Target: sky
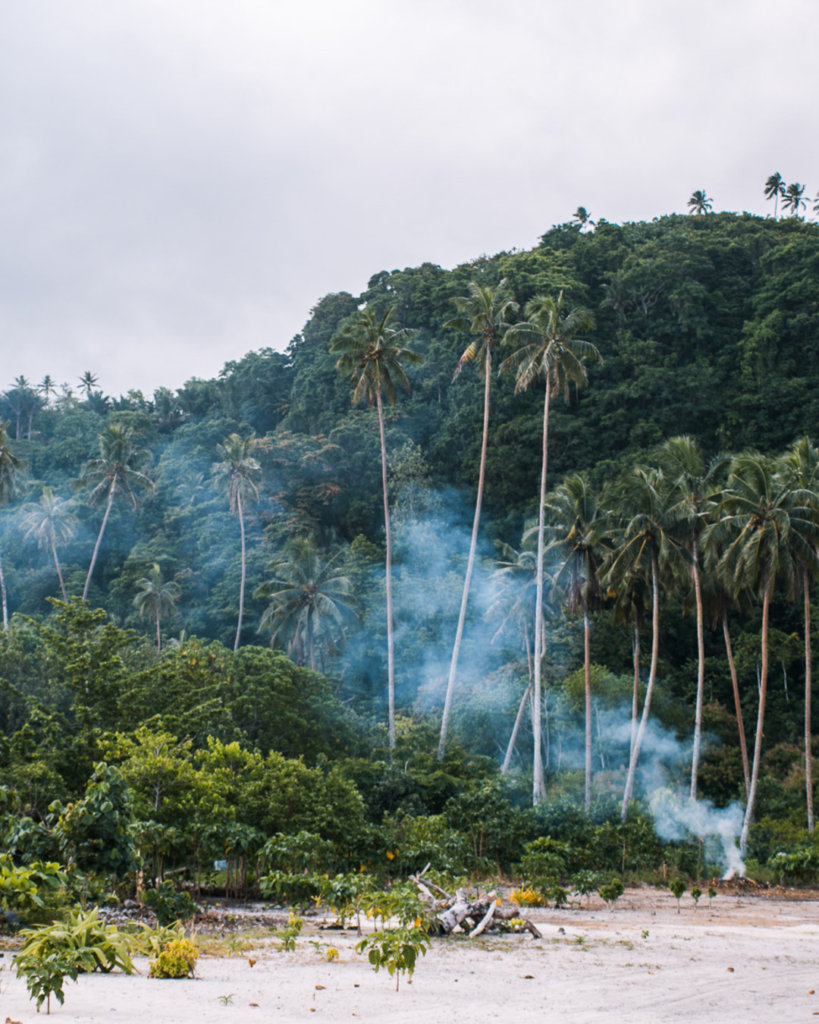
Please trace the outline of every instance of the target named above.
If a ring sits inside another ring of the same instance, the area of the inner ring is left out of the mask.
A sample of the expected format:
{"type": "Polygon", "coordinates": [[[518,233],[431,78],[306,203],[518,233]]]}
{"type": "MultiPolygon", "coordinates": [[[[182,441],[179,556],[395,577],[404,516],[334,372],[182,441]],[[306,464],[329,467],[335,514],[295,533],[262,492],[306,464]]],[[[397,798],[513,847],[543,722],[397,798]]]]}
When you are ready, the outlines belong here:
{"type": "Polygon", "coordinates": [[[617,0],[175,0],[0,0],[0,391],[22,373],[35,385],[46,375],[77,389],[80,375],[90,370],[108,395],[181,386],[187,379],[215,377],[226,362],[262,348],[285,349],[322,295],[343,290],[360,294],[374,273],[430,262],[450,267],[485,254],[536,246],[539,236],[583,205],[593,217],[619,223],[683,212],[694,189],[705,189],[716,209],[772,214],[762,192],[766,178],[775,171],[819,194],[819,114],[814,5],[808,0],[617,0]]]}

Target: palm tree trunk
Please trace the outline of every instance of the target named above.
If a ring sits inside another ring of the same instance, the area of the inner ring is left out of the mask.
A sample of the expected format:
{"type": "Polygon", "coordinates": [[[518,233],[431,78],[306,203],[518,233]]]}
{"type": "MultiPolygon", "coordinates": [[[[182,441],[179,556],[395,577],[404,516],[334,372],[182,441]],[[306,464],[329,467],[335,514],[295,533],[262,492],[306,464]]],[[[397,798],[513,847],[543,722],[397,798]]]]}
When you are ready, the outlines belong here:
{"type": "Polygon", "coordinates": [[[237,627],[233,649],[234,653],[238,652],[242,630],[246,571],[246,545],[241,488],[237,488],[236,504],[240,527],[241,551],[241,561],[239,603],[237,627]]]}
{"type": "Polygon", "coordinates": [[[157,604],[155,611],[156,641],[157,639],[157,651],[159,655],[161,652],[161,641],[160,620],[159,605],[157,604]]]}
{"type": "Polygon", "coordinates": [[[533,805],[536,806],[545,795],[541,758],[542,736],[541,719],[542,657],[544,645],[543,596],[545,512],[546,480],[547,476],[550,381],[546,379],[542,432],[541,472],[539,493],[536,578],[535,649],[533,691],[533,805]]]}
{"type": "Polygon", "coordinates": [[[7,595],[4,572],[2,562],[2,557],[0,557],[0,602],[2,605],[2,613],[3,629],[8,631],[8,612],[7,595]]]}
{"type": "Polygon", "coordinates": [[[50,539],[50,545],[58,578],[62,599],[65,603],[68,600],[57,552],[53,537],[50,539]]]}
{"type": "Polygon", "coordinates": [[[386,608],[387,618],[387,656],[388,678],[388,718],[389,748],[392,753],[395,746],[395,684],[394,661],[394,629],[391,572],[391,532],[387,480],[387,462],[384,423],[380,388],[376,394],[380,441],[382,488],[384,513],[386,554],[385,575],[386,608]]]}
{"type": "Polygon", "coordinates": [[[632,646],[633,662],[633,685],[629,758],[631,757],[636,741],[638,725],[639,707],[640,658],[640,636],[639,627],[635,621],[633,632],[632,646]]]}
{"type": "Polygon", "coordinates": [[[501,776],[508,774],[520,727],[523,717],[527,701],[528,701],[532,690],[532,684],[530,681],[521,699],[505,755],[500,771],[501,776]]]}
{"type": "Polygon", "coordinates": [[[647,723],[656,675],[659,641],[659,568],[656,555],[652,555],[652,645],[649,677],[639,726],[630,757],[621,811],[621,820],[626,821],[629,803],[632,797],[639,754],[647,723]]]}
{"type": "Polygon", "coordinates": [[[746,738],[741,705],[737,673],[730,637],[727,614],[727,608],[723,608],[722,617],[723,633],[733,692],[743,770],[744,787],[747,801],[750,791],[750,772],[746,738]]]}
{"type": "Polygon", "coordinates": [[[469,591],[476,553],[485,474],[489,419],[489,405],[491,378],[491,349],[487,345],[485,371],[483,427],[478,485],[473,525],[464,585],[451,661],[441,725],[441,730],[437,752],[437,759],[442,760],[444,755],[456,673],[465,622],[469,591]]]}
{"type": "Polygon", "coordinates": [[[811,619],[810,600],[810,582],[808,573],[804,571],[803,580],[804,626],[805,640],[805,695],[804,706],[805,721],[804,725],[807,828],[809,832],[813,833],[815,828],[812,780],[812,734],[811,721],[812,687],[811,619]]]}
{"type": "Polygon", "coordinates": [[[769,613],[773,586],[773,578],[766,584],[763,599],[761,637],[761,665],[759,685],[759,702],[752,768],[746,810],[740,838],[740,854],[744,859],[747,848],[749,830],[753,815],[761,756],[767,688],[769,650],[768,649],[769,613]]]}
{"type": "Polygon", "coordinates": [[[698,546],[696,536],[693,542],[692,558],[692,575],[695,595],[698,663],[696,699],[690,787],[690,800],[697,800],[697,781],[701,747],[702,717],[704,689],[705,656],[704,641],[703,606],[700,576],[698,562],[698,546]]]}
{"type": "Polygon", "coordinates": [[[585,710],[585,774],[584,797],[584,809],[588,813],[591,801],[592,765],[592,713],[590,671],[590,625],[588,609],[584,606],[583,614],[584,628],[584,688],[585,710]]]}
{"type": "Polygon", "coordinates": [[[82,594],[82,602],[85,603],[91,580],[103,537],[107,524],[114,498],[117,481],[117,477],[113,476],[107,499],[106,508],[96,542],[92,553],[92,557],[82,594]]]}

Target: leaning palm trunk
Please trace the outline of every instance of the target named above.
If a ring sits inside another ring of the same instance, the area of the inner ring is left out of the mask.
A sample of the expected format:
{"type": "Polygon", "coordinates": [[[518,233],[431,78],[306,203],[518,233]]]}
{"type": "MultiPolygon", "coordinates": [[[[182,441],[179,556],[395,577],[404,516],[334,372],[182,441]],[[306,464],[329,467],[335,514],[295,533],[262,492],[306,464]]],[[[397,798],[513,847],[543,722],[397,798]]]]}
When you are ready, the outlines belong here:
{"type": "Polygon", "coordinates": [[[696,800],[697,794],[697,781],[701,747],[702,719],[704,687],[705,657],[704,641],[703,606],[698,560],[698,545],[695,537],[693,545],[692,575],[695,595],[696,609],[698,663],[697,684],[690,789],[690,800],[696,800]]]}
{"type": "Polygon", "coordinates": [[[240,527],[241,553],[240,585],[237,629],[233,649],[235,654],[238,650],[242,631],[246,574],[246,542],[241,489],[237,487],[236,503],[240,527]]]}
{"type": "Polygon", "coordinates": [[[630,743],[629,756],[631,758],[636,741],[638,725],[639,707],[640,658],[640,636],[639,627],[635,621],[633,632],[632,646],[633,662],[633,685],[631,719],[630,743]]]}
{"type": "Polygon", "coordinates": [[[809,832],[813,832],[815,827],[812,782],[812,741],[811,718],[812,677],[811,654],[811,636],[810,587],[808,574],[804,572],[803,585],[804,624],[805,648],[805,686],[804,713],[805,717],[804,730],[807,827],[809,832]]]}
{"type": "Polygon", "coordinates": [[[750,826],[753,815],[761,757],[767,689],[768,669],[768,634],[770,605],[773,587],[773,579],[766,584],[763,599],[761,637],[761,664],[759,684],[759,702],[751,776],[745,815],[740,838],[740,854],[744,858],[746,852],[750,826]]]}
{"type": "Polygon", "coordinates": [[[2,562],[2,557],[0,557],[0,601],[2,604],[2,613],[3,629],[8,631],[8,609],[6,585],[2,562]]]}
{"type": "Polygon", "coordinates": [[[117,477],[113,476],[108,495],[105,511],[93,552],[82,594],[82,602],[85,603],[102,540],[105,531],[115,495],[117,481],[117,477]]]}
{"type": "Polygon", "coordinates": [[[382,487],[384,514],[386,555],[385,580],[387,627],[388,700],[388,716],[389,748],[392,753],[395,746],[395,680],[394,657],[394,628],[391,571],[391,532],[387,480],[387,464],[385,435],[381,394],[380,389],[376,394],[376,400],[380,437],[382,487]]]}
{"type": "Polygon", "coordinates": [[[533,805],[537,805],[545,795],[541,755],[542,737],[541,723],[542,685],[542,661],[544,649],[543,592],[545,516],[545,504],[548,452],[548,437],[550,382],[547,377],[545,392],[542,435],[542,455],[539,497],[536,578],[535,648],[533,691],[533,805]]]}
{"type": "Polygon", "coordinates": [[[532,684],[530,681],[521,699],[505,755],[500,771],[501,776],[508,774],[520,727],[528,700],[529,700],[532,689],[532,684]]]}
{"type": "Polygon", "coordinates": [[[590,808],[591,800],[592,766],[592,713],[590,667],[590,625],[588,609],[584,607],[583,615],[584,625],[584,690],[585,712],[585,773],[584,796],[584,809],[588,812],[590,808]]]}
{"type": "Polygon", "coordinates": [[[464,585],[451,661],[441,725],[441,730],[437,752],[437,759],[442,761],[445,751],[447,734],[458,661],[465,623],[469,592],[476,554],[485,473],[489,420],[489,406],[491,375],[491,351],[487,345],[485,369],[483,428],[476,504],[464,585]]]}
{"type": "Polygon", "coordinates": [[[731,678],[737,724],[743,771],[744,786],[747,801],[750,790],[750,772],[746,738],[740,698],[737,672],[731,644],[727,615],[727,609],[723,608],[722,619],[724,641],[731,678]]]}
{"type": "Polygon", "coordinates": [[[56,546],[52,537],[50,542],[50,546],[58,578],[61,593],[63,601],[67,603],[67,594],[57,553],[56,546]]]}
{"type": "Polygon", "coordinates": [[[652,645],[649,675],[641,718],[630,756],[621,811],[621,820],[626,821],[628,806],[633,794],[637,763],[647,723],[656,675],[658,659],[659,635],[659,569],[656,556],[652,556],[652,645]]]}

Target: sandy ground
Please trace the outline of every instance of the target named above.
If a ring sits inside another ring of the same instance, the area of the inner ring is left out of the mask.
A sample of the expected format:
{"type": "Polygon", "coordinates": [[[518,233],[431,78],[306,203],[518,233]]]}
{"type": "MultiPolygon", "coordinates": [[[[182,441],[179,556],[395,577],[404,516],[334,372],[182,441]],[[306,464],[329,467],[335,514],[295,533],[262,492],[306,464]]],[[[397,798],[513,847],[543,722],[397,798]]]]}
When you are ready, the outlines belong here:
{"type": "MultiPolygon", "coordinates": [[[[399,992],[385,970],[375,974],[364,957],[354,952],[357,934],[306,927],[294,952],[286,953],[261,940],[258,949],[230,957],[200,957],[195,980],[149,980],[146,960],[138,960],[139,976],[92,974],[67,985],[64,1006],[52,1003],[52,1019],[77,1024],[258,1022],[346,1021],[439,1024],[499,1021],[629,1024],[687,1021],[790,1024],[819,1017],[819,900],[816,893],[720,894],[710,908],[704,896],[696,910],[689,895],[682,898],[681,913],[669,892],[629,889],[611,913],[601,905],[529,911],[544,936],[539,940],[526,935],[439,938],[419,964],[411,985],[402,979],[399,992]],[[328,963],[325,952],[331,945],[339,950],[338,959],[328,963]]],[[[13,975],[9,951],[0,962],[0,1024],[28,1024],[38,1017],[23,984],[13,975]]]]}

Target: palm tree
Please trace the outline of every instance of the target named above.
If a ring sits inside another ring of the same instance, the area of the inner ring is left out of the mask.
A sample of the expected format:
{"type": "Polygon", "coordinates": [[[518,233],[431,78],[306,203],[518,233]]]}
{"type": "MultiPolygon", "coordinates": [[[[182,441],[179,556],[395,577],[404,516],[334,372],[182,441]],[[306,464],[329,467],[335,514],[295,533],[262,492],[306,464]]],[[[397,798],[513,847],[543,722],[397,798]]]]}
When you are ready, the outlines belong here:
{"type": "Polygon", "coordinates": [[[764,189],[764,195],[767,200],[774,199],[775,207],[775,211],[774,215],[776,221],[778,210],[778,201],[785,191],[785,183],[781,175],[777,172],[767,178],[764,189]]]}
{"type": "Polygon", "coordinates": [[[548,549],[564,557],[563,566],[556,572],[555,583],[565,591],[568,614],[582,613],[584,633],[585,756],[584,808],[588,812],[591,802],[592,762],[592,727],[590,629],[590,612],[599,607],[601,601],[600,568],[605,552],[609,518],[588,478],[582,474],[574,474],[567,477],[557,489],[545,499],[544,508],[548,523],[546,531],[549,541],[548,549]]]}
{"type": "Polygon", "coordinates": [[[79,380],[81,389],[85,391],[87,399],[90,399],[92,393],[98,382],[98,376],[94,374],[91,371],[87,370],[80,376],[79,380]]]}
{"type": "Polygon", "coordinates": [[[57,387],[53,379],[50,375],[46,374],[37,389],[44,398],[45,403],[48,404],[51,396],[57,393],[57,387]]]}
{"type": "Polygon", "coordinates": [[[407,329],[397,330],[389,325],[392,315],[392,309],[379,318],[373,310],[366,309],[359,312],[330,343],[330,351],[339,354],[337,369],[351,376],[354,389],[352,399],[354,404],[365,399],[370,409],[375,404],[377,410],[380,442],[383,507],[385,528],[386,561],[385,576],[387,627],[388,693],[388,717],[389,747],[392,752],[395,745],[394,627],[392,593],[392,544],[387,479],[387,461],[382,394],[391,405],[396,403],[396,384],[409,391],[409,384],[401,362],[421,362],[421,357],[401,344],[412,335],[407,329]]]}
{"type": "Polygon", "coordinates": [[[711,212],[713,208],[713,203],[711,198],[707,196],[705,190],[695,190],[687,202],[687,206],[689,207],[692,214],[701,215],[711,212]]]}
{"type": "Polygon", "coordinates": [[[484,377],[483,423],[478,483],[472,531],[461,603],[450,665],[437,754],[438,761],[443,759],[456,674],[466,615],[470,585],[475,562],[485,475],[489,420],[492,355],[494,347],[501,342],[511,327],[508,319],[519,307],[505,292],[506,281],[502,280],[496,288],[473,281],[469,285],[469,294],[455,299],[458,315],[445,325],[476,336],[460,356],[453,378],[457,377],[468,363],[477,362],[484,377]]]}
{"type": "Polygon", "coordinates": [[[244,513],[247,503],[258,499],[261,467],[252,454],[258,443],[254,435],[244,438],[233,432],[216,448],[220,461],[212,465],[212,474],[227,495],[231,514],[238,515],[240,529],[241,561],[238,619],[233,651],[238,651],[242,631],[246,577],[246,546],[244,513]]]}
{"type": "Polygon", "coordinates": [[[595,221],[591,219],[590,215],[584,206],[579,206],[572,217],[572,223],[577,224],[581,231],[587,226],[594,226],[595,221]]]}
{"type": "Polygon", "coordinates": [[[109,425],[99,436],[99,456],[88,461],[82,468],[78,482],[80,486],[88,485],[92,488],[90,494],[92,501],[105,501],[105,510],[92,555],[82,594],[82,602],[86,601],[97,558],[115,497],[121,493],[134,510],[139,504],[133,486],[153,490],[153,481],[138,468],[143,460],[143,452],[134,444],[134,433],[132,428],[117,423],[109,425]]]}
{"type": "Polygon", "coordinates": [[[342,549],[327,559],[317,550],[314,540],[301,538],[290,541],[282,554],[271,566],[272,577],[256,589],[255,596],[270,601],[260,620],[260,631],[270,630],[272,644],[282,639],[289,654],[301,664],[308,664],[311,670],[316,670],[316,647],[323,643],[330,645],[338,643],[345,623],[353,614],[355,604],[352,594],[352,584],[341,564],[345,553],[342,549]]]}
{"type": "Polygon", "coordinates": [[[173,614],[176,606],[176,602],[181,594],[181,586],[174,581],[163,581],[160,568],[157,563],[153,563],[147,576],[136,581],[139,592],[134,598],[133,604],[141,616],[154,619],[156,634],[157,652],[161,654],[161,636],[160,625],[162,617],[173,614]]]}
{"type": "Polygon", "coordinates": [[[721,507],[722,516],[705,531],[704,543],[715,541],[724,551],[719,564],[719,570],[730,590],[753,589],[762,599],[761,646],[758,711],[750,784],[740,842],[740,853],[744,856],[754,809],[761,757],[768,681],[770,608],[777,582],[781,582],[787,591],[792,591],[794,569],[790,546],[792,527],[792,497],[790,489],[778,473],[775,460],[756,452],[747,452],[735,457],[721,507]]]}
{"type": "Polygon", "coordinates": [[[800,210],[806,207],[806,202],[803,197],[806,188],[805,184],[793,183],[787,186],[783,194],[783,208],[790,210],[791,215],[798,218],[800,210]]]}
{"type": "MultiPolygon", "coordinates": [[[[544,512],[548,459],[548,435],[550,400],[552,395],[562,390],[567,395],[571,383],[580,386],[587,381],[585,361],[600,359],[599,352],[594,345],[577,337],[578,333],[593,328],[593,317],[587,309],[575,308],[567,313],[563,311],[563,292],[557,298],[540,296],[531,300],[526,307],[527,321],[508,333],[509,339],[520,334],[529,337],[524,345],[501,364],[501,372],[516,367],[515,393],[527,390],[540,380],[545,381],[541,458],[541,470],[538,506],[538,539],[535,626],[535,651],[542,651],[543,594],[544,512]]],[[[536,657],[533,690],[534,710],[533,730],[534,734],[533,801],[536,805],[544,794],[540,757],[540,719],[541,673],[540,657],[536,657]]]]}
{"type": "Polygon", "coordinates": [[[707,524],[706,517],[714,511],[717,491],[715,480],[725,467],[725,459],[715,460],[708,468],[697,441],[685,435],[668,439],[659,449],[658,460],[667,477],[671,493],[670,515],[682,547],[688,555],[688,566],[695,602],[697,642],[697,680],[690,788],[690,799],[695,800],[697,796],[697,780],[701,746],[705,667],[704,612],[701,577],[701,562],[700,539],[707,524]]]}
{"type": "Polygon", "coordinates": [[[801,584],[803,608],[805,665],[804,728],[806,798],[807,828],[812,833],[815,827],[812,775],[812,732],[811,727],[812,699],[812,668],[810,586],[819,571],[817,548],[816,524],[819,519],[819,452],[810,439],[804,436],[792,445],[784,458],[782,468],[785,478],[792,490],[792,499],[797,506],[804,510],[802,519],[791,535],[792,550],[796,579],[801,584]]]}
{"type": "MultiPolygon", "coordinates": [[[[22,462],[13,454],[7,431],[9,426],[8,421],[0,423],[0,506],[6,506],[16,495],[16,477],[22,468],[22,462]]],[[[2,606],[2,617],[4,630],[8,630],[8,607],[6,587],[2,561],[2,554],[0,550],[0,602],[2,606]]]]}
{"type": "Polygon", "coordinates": [[[74,536],[78,522],[71,510],[73,503],[70,499],[57,498],[50,487],[44,486],[39,502],[26,504],[22,509],[21,527],[25,530],[24,536],[34,538],[40,548],[49,550],[52,556],[57,574],[62,600],[67,601],[67,595],[57,551],[57,545],[66,543],[74,536]]]}
{"type": "Polygon", "coordinates": [[[614,548],[604,568],[605,576],[614,582],[642,576],[651,580],[652,608],[652,642],[649,674],[641,716],[632,743],[620,817],[625,821],[633,792],[638,760],[647,724],[656,679],[659,647],[659,603],[662,571],[674,561],[677,554],[677,546],[670,532],[671,523],[669,514],[670,494],[660,469],[647,469],[637,466],[620,484],[618,497],[623,513],[623,524],[614,537],[614,548]]]}

